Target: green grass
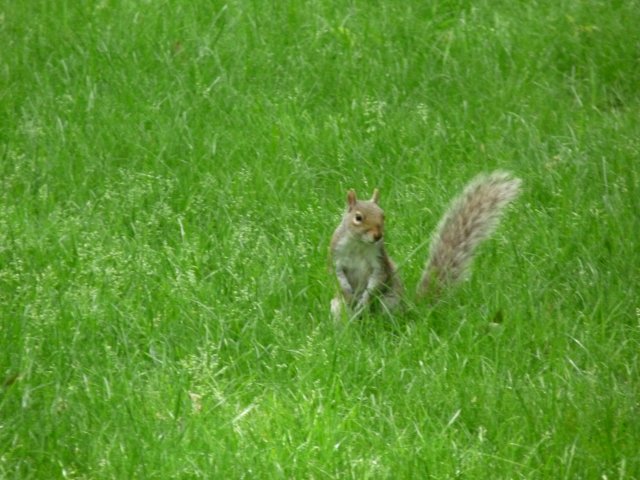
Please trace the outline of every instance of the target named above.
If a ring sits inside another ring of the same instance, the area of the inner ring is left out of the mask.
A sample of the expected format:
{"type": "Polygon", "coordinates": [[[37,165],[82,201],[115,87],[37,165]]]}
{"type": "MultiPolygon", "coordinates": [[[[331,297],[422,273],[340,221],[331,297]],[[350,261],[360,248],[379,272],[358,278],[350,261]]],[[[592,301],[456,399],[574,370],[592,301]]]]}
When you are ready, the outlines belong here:
{"type": "Polygon", "coordinates": [[[640,28],[640,4],[636,1],[433,2],[417,1],[162,1],[105,0],[98,2],[0,1],[0,338],[0,478],[510,478],[640,478],[640,248],[640,28]],[[344,325],[335,325],[328,314],[335,281],[327,269],[327,247],[351,186],[364,194],[379,186],[388,221],[388,248],[412,291],[427,251],[411,252],[427,238],[451,199],[476,172],[509,169],[524,180],[524,192],[493,239],[483,247],[470,280],[434,308],[420,304],[391,320],[375,317],[344,325]]]}

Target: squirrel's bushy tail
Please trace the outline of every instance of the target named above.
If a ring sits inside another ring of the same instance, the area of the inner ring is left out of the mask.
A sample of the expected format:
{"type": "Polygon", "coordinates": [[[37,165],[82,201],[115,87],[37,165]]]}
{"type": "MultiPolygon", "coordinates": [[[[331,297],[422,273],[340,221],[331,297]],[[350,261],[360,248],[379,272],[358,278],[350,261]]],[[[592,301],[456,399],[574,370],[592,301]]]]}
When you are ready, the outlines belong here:
{"type": "Polygon", "coordinates": [[[455,283],[464,277],[472,261],[477,246],[491,234],[497,225],[504,207],[517,197],[520,191],[521,180],[505,172],[498,171],[487,175],[483,174],[476,177],[453,202],[437,227],[431,242],[429,256],[421,279],[417,288],[419,295],[432,297],[444,288],[455,283]]]}

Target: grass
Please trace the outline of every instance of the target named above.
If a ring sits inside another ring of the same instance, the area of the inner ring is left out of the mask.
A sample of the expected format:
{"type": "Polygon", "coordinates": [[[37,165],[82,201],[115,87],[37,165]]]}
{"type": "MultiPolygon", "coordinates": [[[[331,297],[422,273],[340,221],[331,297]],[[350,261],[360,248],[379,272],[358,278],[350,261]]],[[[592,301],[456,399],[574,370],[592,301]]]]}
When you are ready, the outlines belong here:
{"type": "Polygon", "coordinates": [[[636,1],[436,2],[286,1],[172,2],[105,0],[98,2],[0,2],[0,284],[0,478],[640,478],[640,306],[638,298],[640,263],[640,130],[637,88],[640,72],[640,4],[636,1]],[[341,215],[348,187],[365,194],[379,186],[388,220],[388,248],[412,289],[426,252],[410,253],[429,236],[451,197],[476,173],[497,168],[513,171],[524,180],[525,191],[477,260],[472,278],[435,308],[420,304],[391,320],[373,317],[342,326],[331,322],[328,306],[335,286],[326,261],[328,240],[341,215]]]}

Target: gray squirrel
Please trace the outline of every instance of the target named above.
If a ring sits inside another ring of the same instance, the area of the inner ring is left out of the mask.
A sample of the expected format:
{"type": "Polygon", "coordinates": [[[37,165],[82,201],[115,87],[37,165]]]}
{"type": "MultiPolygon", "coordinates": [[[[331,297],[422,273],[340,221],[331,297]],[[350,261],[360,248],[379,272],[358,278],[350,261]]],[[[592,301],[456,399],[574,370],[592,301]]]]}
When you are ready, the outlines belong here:
{"type": "MultiPolygon", "coordinates": [[[[344,305],[352,315],[357,315],[376,303],[386,312],[393,312],[401,305],[404,288],[396,266],[387,253],[384,244],[384,213],[379,204],[379,191],[375,189],[370,200],[358,200],[354,191],[350,189],[347,195],[347,209],[331,240],[330,253],[340,292],[331,302],[331,313],[337,318],[341,316],[344,305]]],[[[427,261],[417,288],[418,296],[436,299],[443,291],[464,279],[469,269],[478,245],[488,238],[497,226],[504,208],[520,194],[521,180],[502,170],[476,176],[453,201],[439,223],[432,238],[427,261]]]]}

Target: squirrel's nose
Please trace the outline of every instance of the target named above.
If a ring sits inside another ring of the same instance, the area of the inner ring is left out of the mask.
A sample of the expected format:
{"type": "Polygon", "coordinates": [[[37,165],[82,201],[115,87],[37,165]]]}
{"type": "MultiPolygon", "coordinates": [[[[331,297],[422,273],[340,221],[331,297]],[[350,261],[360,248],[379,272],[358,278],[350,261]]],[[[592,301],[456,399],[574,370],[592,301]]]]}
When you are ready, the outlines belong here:
{"type": "Polygon", "coordinates": [[[373,237],[374,241],[379,241],[382,237],[383,235],[381,231],[377,231],[373,233],[373,237]]]}

